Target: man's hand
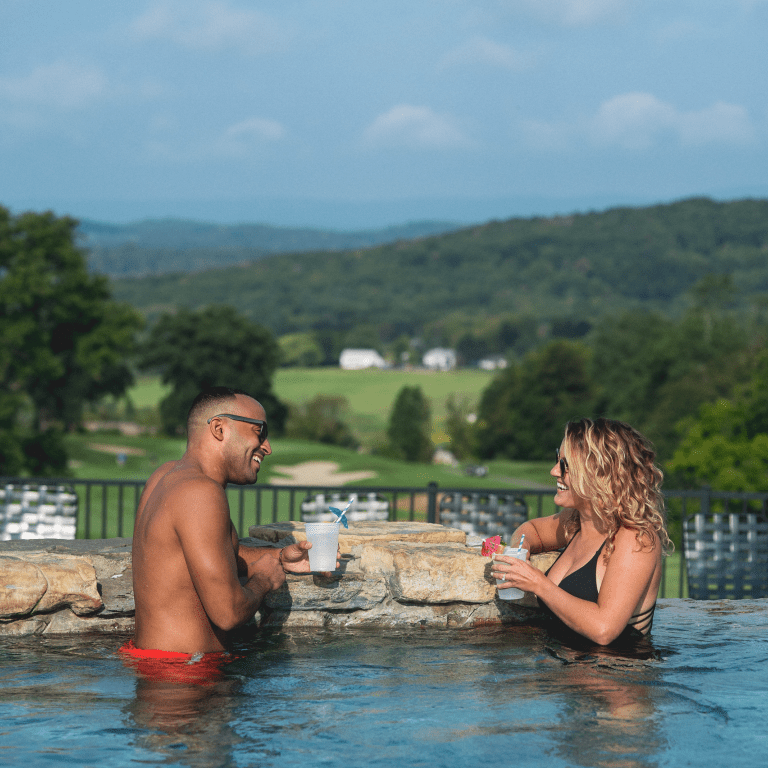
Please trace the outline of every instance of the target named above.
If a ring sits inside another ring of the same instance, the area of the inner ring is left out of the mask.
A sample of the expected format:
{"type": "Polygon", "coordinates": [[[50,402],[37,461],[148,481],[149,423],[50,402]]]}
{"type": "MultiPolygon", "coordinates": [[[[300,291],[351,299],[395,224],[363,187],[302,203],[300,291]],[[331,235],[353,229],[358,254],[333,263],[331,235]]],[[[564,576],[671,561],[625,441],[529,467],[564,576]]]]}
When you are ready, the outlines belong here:
{"type": "MultiPolygon", "coordinates": [[[[284,547],[281,553],[280,559],[285,571],[296,574],[310,573],[309,557],[308,553],[312,546],[311,542],[303,541],[284,547]]],[[[340,568],[340,563],[338,559],[338,550],[337,555],[336,568],[340,568]]],[[[325,572],[328,576],[330,573],[325,572]]]]}
{"type": "MultiPolygon", "coordinates": [[[[271,572],[273,567],[277,567],[280,571],[282,578],[274,588],[278,588],[284,580],[285,573],[297,574],[309,574],[310,570],[308,553],[312,545],[307,540],[278,549],[271,547],[256,547],[240,544],[238,552],[239,573],[249,579],[261,573],[271,572]]],[[[340,567],[337,553],[336,569],[340,567]]],[[[323,573],[330,575],[329,571],[323,573]]]]}
{"type": "Polygon", "coordinates": [[[249,589],[261,598],[268,592],[276,590],[285,582],[285,571],[279,559],[280,550],[270,549],[262,549],[263,555],[252,559],[247,562],[247,580],[243,586],[249,589]]]}

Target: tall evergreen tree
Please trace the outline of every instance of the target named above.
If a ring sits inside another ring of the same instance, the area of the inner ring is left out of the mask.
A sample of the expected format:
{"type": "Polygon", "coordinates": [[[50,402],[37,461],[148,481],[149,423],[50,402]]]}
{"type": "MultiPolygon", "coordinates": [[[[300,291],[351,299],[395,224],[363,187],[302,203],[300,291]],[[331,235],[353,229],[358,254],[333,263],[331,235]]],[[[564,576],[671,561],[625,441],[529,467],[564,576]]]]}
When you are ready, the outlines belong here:
{"type": "Polygon", "coordinates": [[[410,462],[430,461],[432,454],[433,446],[430,434],[431,428],[429,403],[419,386],[404,386],[398,393],[390,415],[387,433],[390,450],[410,462]]]}

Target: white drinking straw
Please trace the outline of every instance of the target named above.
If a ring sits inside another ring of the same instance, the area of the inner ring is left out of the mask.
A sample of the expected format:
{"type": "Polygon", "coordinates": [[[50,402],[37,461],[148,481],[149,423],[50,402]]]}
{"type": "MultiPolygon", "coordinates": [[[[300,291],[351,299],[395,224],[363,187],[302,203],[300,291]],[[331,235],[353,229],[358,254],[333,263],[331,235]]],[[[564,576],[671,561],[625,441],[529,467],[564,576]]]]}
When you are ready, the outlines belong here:
{"type": "Polygon", "coordinates": [[[523,533],[519,542],[517,551],[520,552],[522,548],[522,546],[525,536],[523,533]]]}
{"type": "MultiPolygon", "coordinates": [[[[353,499],[350,499],[344,509],[340,511],[340,513],[335,521],[334,520],[335,524],[340,524],[342,521],[342,517],[345,516],[346,511],[348,510],[352,503],[353,499]]],[[[331,508],[334,509],[336,508],[331,508]]]]}

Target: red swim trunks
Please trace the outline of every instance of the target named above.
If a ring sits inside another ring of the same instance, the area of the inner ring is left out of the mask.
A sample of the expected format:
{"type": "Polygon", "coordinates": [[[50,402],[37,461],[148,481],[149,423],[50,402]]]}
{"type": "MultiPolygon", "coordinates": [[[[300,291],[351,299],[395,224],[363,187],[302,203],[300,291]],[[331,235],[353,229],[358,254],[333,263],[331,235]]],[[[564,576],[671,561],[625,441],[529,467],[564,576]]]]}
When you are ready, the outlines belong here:
{"type": "Polygon", "coordinates": [[[214,652],[202,654],[191,654],[178,652],[137,648],[131,638],[118,651],[128,657],[126,662],[144,676],[151,679],[182,683],[203,684],[211,684],[221,677],[224,664],[235,658],[227,652],[214,652]]]}

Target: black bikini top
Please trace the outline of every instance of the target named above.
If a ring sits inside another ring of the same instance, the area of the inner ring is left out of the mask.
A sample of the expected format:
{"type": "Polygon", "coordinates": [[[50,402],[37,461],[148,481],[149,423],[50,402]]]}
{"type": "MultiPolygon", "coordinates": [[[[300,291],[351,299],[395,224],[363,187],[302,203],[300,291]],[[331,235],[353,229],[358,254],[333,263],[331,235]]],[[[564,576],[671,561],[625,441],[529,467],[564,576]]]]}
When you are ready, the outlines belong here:
{"type": "MultiPolygon", "coordinates": [[[[563,590],[576,597],[596,603],[598,599],[598,595],[599,591],[597,586],[596,575],[597,564],[601,553],[605,545],[605,540],[589,562],[577,570],[566,575],[561,581],[559,585],[563,590]]],[[[547,576],[554,564],[546,572],[547,576]]],[[[557,560],[562,555],[562,551],[557,560]]]]}
{"type": "MultiPolygon", "coordinates": [[[[590,561],[580,568],[564,577],[558,586],[575,597],[597,603],[599,591],[597,585],[596,573],[598,561],[606,542],[604,541],[590,561]]],[[[644,634],[650,631],[652,625],[656,603],[651,607],[632,616],[626,625],[644,634]]],[[[539,601],[549,614],[551,612],[543,601],[539,601]]],[[[554,564],[545,572],[548,576],[554,564]]]]}

